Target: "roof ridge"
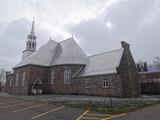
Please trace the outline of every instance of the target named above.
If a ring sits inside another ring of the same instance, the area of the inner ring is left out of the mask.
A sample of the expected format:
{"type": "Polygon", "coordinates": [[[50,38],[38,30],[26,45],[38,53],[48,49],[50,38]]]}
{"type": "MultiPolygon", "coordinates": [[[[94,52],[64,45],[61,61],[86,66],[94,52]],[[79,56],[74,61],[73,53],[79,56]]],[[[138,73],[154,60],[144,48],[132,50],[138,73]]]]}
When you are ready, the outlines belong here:
{"type": "Polygon", "coordinates": [[[124,48],[120,48],[118,49],[106,52],[95,54],[87,57],[92,57],[104,54],[113,52],[118,51],[123,49],[124,48]]]}
{"type": "Polygon", "coordinates": [[[71,37],[66,39],[65,39],[59,42],[60,43],[64,42],[71,39],[71,37]]]}
{"type": "Polygon", "coordinates": [[[50,41],[49,39],[47,43],[51,41],[54,42],[58,43],[58,41],[52,40],[52,38],[50,41]]]}

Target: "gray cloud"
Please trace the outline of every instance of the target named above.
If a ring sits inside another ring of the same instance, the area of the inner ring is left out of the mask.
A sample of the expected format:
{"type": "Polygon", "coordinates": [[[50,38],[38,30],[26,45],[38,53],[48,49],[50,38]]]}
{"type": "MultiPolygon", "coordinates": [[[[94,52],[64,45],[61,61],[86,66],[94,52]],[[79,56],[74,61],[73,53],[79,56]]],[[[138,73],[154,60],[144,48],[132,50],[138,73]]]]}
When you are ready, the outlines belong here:
{"type": "Polygon", "coordinates": [[[104,25],[105,24],[95,19],[93,20],[91,20],[82,22],[74,27],[72,29],[71,27],[71,31],[76,37],[76,38],[80,40],[80,44],[83,48],[86,51],[90,54],[102,52],[102,51],[106,50],[106,45],[107,43],[109,47],[111,44],[111,42],[109,38],[110,38],[109,29],[104,25]],[[99,47],[96,46],[101,46],[99,47]]]}
{"type": "Polygon", "coordinates": [[[20,0],[16,0],[11,2],[10,0],[2,0],[0,6],[2,8],[0,11],[0,44],[0,68],[10,68],[14,66],[21,58],[22,52],[25,48],[25,44],[26,40],[31,28],[31,19],[35,14],[37,20],[35,28],[36,28],[37,42],[39,47],[48,41],[50,35],[56,40],[60,41],[68,36],[68,35],[73,34],[83,49],[89,54],[94,54],[108,51],[116,49],[120,47],[120,41],[123,40],[127,41],[131,44],[131,48],[133,55],[136,60],[146,60],[150,62],[153,60],[154,56],[159,56],[160,46],[159,48],[160,40],[160,33],[159,35],[160,27],[159,23],[160,19],[160,4],[159,0],[116,0],[117,2],[114,2],[115,0],[108,0],[115,3],[109,6],[107,6],[106,0],[102,0],[101,2],[97,0],[82,0],[78,1],[72,0],[66,2],[65,0],[60,1],[56,0],[55,1],[49,0],[46,1],[42,0],[30,0],[26,1],[20,0]],[[110,23],[110,27],[106,25],[110,23]]]}
{"type": "MultiPolygon", "coordinates": [[[[0,68],[8,68],[12,67],[17,63],[19,62],[21,58],[22,52],[25,48],[25,44],[27,39],[27,35],[29,34],[31,28],[31,24],[32,22],[24,18],[20,19],[13,21],[6,25],[0,33],[0,42],[1,40],[0,49],[0,68]]],[[[37,28],[37,30],[36,32],[38,37],[37,40],[39,44],[38,43],[38,47],[45,43],[49,38],[47,31],[37,28]]]]}
{"type": "Polygon", "coordinates": [[[108,49],[112,50],[113,49],[118,48],[119,42],[122,40],[128,41],[131,45],[131,49],[134,57],[136,60],[145,60],[149,62],[153,60],[154,56],[159,55],[158,51],[160,50],[158,46],[160,44],[159,37],[160,39],[160,35],[158,32],[160,29],[159,20],[160,16],[153,18],[155,20],[148,24],[144,24],[144,20],[145,22],[147,18],[151,19],[149,15],[154,14],[155,10],[157,12],[156,8],[160,8],[159,2],[155,0],[151,1],[151,0],[130,0],[126,1],[122,1],[112,6],[108,9],[99,17],[101,19],[86,21],[82,21],[80,24],[76,25],[69,30],[74,33],[79,38],[80,38],[82,46],[90,53],[93,54],[97,52],[97,50],[104,51],[108,51],[108,49]],[[108,22],[111,22],[112,28],[107,30],[107,26],[104,25],[108,22]],[[92,48],[92,51],[87,50],[92,48]]]}

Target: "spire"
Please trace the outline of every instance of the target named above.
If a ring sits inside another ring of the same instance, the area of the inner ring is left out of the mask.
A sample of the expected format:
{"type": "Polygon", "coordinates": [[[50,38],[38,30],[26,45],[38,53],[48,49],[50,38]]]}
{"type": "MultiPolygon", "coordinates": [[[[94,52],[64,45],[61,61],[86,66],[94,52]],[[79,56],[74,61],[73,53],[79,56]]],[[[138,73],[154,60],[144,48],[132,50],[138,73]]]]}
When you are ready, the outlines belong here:
{"type": "Polygon", "coordinates": [[[34,17],[33,19],[31,31],[31,32],[29,33],[34,34],[34,17]]]}
{"type": "Polygon", "coordinates": [[[28,34],[28,38],[26,44],[26,48],[23,52],[23,56],[22,59],[23,59],[31,54],[36,51],[36,44],[37,46],[36,42],[36,38],[37,38],[34,33],[34,19],[33,19],[31,31],[29,35],[28,34]]]}

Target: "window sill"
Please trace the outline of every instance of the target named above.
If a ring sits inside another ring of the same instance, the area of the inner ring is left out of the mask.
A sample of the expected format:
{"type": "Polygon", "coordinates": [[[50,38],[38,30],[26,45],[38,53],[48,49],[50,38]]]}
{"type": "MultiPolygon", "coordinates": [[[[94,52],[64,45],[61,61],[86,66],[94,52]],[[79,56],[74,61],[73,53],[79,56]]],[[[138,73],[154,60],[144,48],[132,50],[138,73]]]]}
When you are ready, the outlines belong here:
{"type": "Polygon", "coordinates": [[[86,89],[90,89],[92,87],[85,87],[86,89]]]}
{"type": "Polygon", "coordinates": [[[108,86],[104,87],[101,87],[104,89],[108,89],[110,87],[108,86]]]}

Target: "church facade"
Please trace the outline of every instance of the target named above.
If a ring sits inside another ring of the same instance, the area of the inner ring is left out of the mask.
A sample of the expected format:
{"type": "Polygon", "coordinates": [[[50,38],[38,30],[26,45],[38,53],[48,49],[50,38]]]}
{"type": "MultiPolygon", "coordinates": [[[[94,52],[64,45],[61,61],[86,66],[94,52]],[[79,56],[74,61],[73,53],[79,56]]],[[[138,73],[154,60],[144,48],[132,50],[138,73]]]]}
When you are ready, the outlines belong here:
{"type": "Polygon", "coordinates": [[[23,52],[22,60],[13,68],[13,73],[5,75],[7,79],[6,84],[6,91],[11,94],[19,95],[42,94],[71,94],[103,96],[126,97],[135,97],[140,95],[140,85],[138,79],[138,72],[134,60],[130,51],[130,45],[124,41],[121,42],[121,48],[116,50],[112,51],[91,56],[87,56],[79,46],[76,42],[73,37],[67,39],[61,42],[57,42],[53,40],[50,40],[36,51],[36,37],[34,31],[34,21],[32,22],[32,28],[27,40],[26,44],[26,48],[23,52]]]}

